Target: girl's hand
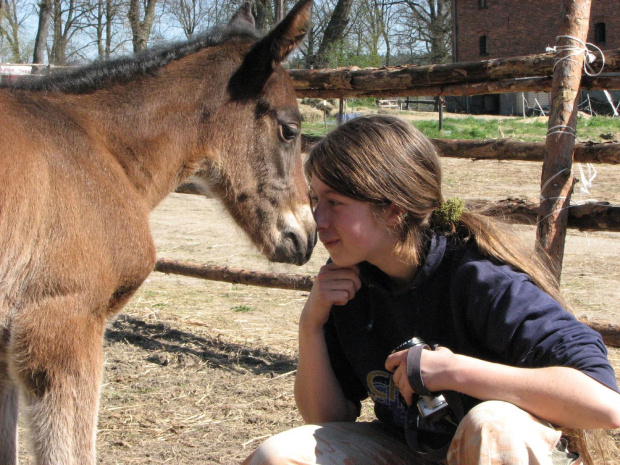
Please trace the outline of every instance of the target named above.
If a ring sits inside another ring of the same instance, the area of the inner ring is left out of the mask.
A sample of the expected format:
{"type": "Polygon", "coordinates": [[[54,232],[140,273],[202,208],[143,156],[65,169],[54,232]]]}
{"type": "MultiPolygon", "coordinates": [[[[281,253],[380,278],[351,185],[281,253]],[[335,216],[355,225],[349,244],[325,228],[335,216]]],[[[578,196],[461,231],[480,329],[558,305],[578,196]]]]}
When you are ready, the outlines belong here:
{"type": "Polygon", "coordinates": [[[408,349],[399,351],[389,355],[385,362],[385,366],[388,371],[392,372],[392,378],[399,390],[401,395],[407,404],[407,405],[411,405],[414,392],[409,382],[407,372],[407,359],[408,349]]]}
{"type": "Polygon", "coordinates": [[[358,267],[341,267],[333,263],[329,263],[321,268],[316,278],[307,301],[302,312],[300,322],[300,326],[312,330],[322,330],[323,325],[327,322],[332,305],[345,305],[348,301],[352,299],[361,286],[358,267]]]}
{"type": "MultiPolygon", "coordinates": [[[[446,347],[438,347],[435,351],[423,350],[421,356],[420,362],[421,376],[427,389],[432,392],[444,390],[454,390],[449,387],[450,381],[446,379],[446,374],[454,353],[446,347]]],[[[409,382],[407,371],[407,360],[408,348],[390,355],[386,360],[385,366],[388,371],[393,372],[392,378],[406,402],[410,406],[414,392],[409,382]]]]}

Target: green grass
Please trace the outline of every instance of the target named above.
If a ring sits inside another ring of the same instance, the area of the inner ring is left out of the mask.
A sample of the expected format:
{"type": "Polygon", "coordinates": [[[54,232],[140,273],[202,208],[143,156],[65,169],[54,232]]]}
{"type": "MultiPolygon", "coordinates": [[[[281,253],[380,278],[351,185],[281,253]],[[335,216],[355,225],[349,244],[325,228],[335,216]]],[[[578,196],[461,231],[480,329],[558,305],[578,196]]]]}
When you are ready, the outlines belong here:
{"type": "Polygon", "coordinates": [[[327,125],[324,121],[316,122],[306,122],[302,123],[302,132],[309,135],[316,136],[324,136],[328,132],[336,128],[336,118],[327,118],[327,125]]]}
{"type": "Polygon", "coordinates": [[[544,141],[547,129],[546,122],[534,120],[512,119],[482,119],[473,117],[455,118],[446,117],[443,121],[443,128],[440,132],[438,120],[415,121],[413,124],[428,137],[435,138],[460,139],[474,139],[478,140],[508,138],[527,141],[544,141]]]}
{"type": "Polygon", "coordinates": [[[237,305],[239,306],[232,307],[232,310],[236,312],[246,313],[249,312],[253,311],[253,308],[249,306],[245,305],[237,305]]]}
{"type": "MultiPolygon", "coordinates": [[[[443,129],[439,130],[438,114],[429,112],[428,119],[414,121],[413,124],[428,137],[432,138],[485,140],[506,138],[526,142],[544,142],[548,127],[546,118],[528,118],[524,119],[520,117],[502,118],[478,118],[474,116],[459,118],[450,117],[450,114],[444,115],[443,124],[443,129]]],[[[617,139],[620,135],[620,118],[614,118],[603,116],[597,116],[590,118],[579,118],[577,125],[578,142],[583,141],[603,142],[609,140],[610,136],[617,139]]],[[[303,123],[302,131],[308,135],[321,136],[337,127],[335,118],[328,118],[326,131],[324,122],[310,123],[303,123]]]]}

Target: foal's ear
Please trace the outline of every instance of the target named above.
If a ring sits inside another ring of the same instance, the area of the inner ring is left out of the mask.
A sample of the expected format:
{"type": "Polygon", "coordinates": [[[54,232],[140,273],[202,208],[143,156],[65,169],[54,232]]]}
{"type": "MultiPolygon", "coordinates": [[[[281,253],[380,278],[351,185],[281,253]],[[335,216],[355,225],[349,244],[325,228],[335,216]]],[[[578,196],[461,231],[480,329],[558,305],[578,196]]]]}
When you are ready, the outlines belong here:
{"type": "Polygon", "coordinates": [[[254,46],[253,51],[261,55],[264,60],[269,60],[273,69],[285,59],[300,43],[303,39],[309,27],[312,0],[300,0],[280,23],[266,36],[254,46]]]}
{"type": "Polygon", "coordinates": [[[247,53],[242,64],[232,77],[229,83],[229,91],[232,97],[241,99],[253,97],[261,91],[271,75],[280,63],[297,47],[304,37],[309,27],[312,0],[300,0],[280,23],[270,33],[253,45],[247,53]]]}
{"type": "Polygon", "coordinates": [[[251,9],[251,5],[249,2],[245,2],[237,11],[233,16],[229,22],[227,26],[231,28],[242,27],[249,27],[253,29],[255,28],[255,20],[251,9]]]}

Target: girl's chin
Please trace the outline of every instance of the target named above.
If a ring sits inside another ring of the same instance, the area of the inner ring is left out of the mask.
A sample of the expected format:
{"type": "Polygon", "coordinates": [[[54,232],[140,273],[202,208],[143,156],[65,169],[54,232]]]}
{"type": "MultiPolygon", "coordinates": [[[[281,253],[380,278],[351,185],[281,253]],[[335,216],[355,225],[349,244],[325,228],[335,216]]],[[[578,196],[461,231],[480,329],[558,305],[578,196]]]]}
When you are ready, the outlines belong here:
{"type": "Polygon", "coordinates": [[[355,260],[350,258],[344,257],[337,254],[331,254],[330,252],[330,258],[333,263],[338,266],[343,267],[351,267],[359,264],[360,262],[359,260],[355,260]]]}

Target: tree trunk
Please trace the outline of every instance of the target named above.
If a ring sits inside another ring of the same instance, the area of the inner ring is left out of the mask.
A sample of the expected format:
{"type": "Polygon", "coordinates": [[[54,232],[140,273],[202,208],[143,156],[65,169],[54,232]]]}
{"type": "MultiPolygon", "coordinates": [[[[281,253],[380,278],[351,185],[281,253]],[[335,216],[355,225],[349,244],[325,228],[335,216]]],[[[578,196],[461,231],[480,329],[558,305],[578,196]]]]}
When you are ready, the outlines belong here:
{"type": "Polygon", "coordinates": [[[145,9],[144,16],[144,20],[141,19],[140,0],[130,0],[128,15],[129,22],[132,32],[132,42],[134,54],[142,51],[146,50],[152,27],[155,15],[155,9],[157,0],[148,0],[145,9]]]}
{"type": "Polygon", "coordinates": [[[53,0],[53,41],[50,56],[49,58],[50,64],[59,65],[66,65],[66,48],[67,42],[66,38],[63,34],[63,26],[62,7],[61,0],[53,0]]]}
{"type": "Polygon", "coordinates": [[[117,13],[117,5],[111,0],[106,0],[106,12],[105,19],[106,17],[105,30],[105,36],[104,59],[109,59],[111,54],[111,49],[113,29],[113,20],[117,13]]]}
{"type": "Polygon", "coordinates": [[[275,23],[277,24],[283,19],[284,15],[284,4],[283,0],[274,0],[274,11],[275,23]]]}
{"type": "MultiPolygon", "coordinates": [[[[547,155],[543,164],[541,182],[541,198],[537,226],[537,249],[551,259],[552,270],[559,284],[561,275],[563,257],[570,202],[574,181],[572,173],[572,160],[575,143],[576,123],[578,108],[578,96],[584,58],[584,54],[565,50],[557,52],[557,64],[555,68],[551,96],[551,112],[549,118],[546,146],[547,155]]],[[[562,0],[562,21],[558,35],[558,47],[579,47],[579,41],[584,44],[587,38],[591,0],[562,0]]]]}
{"type": "Polygon", "coordinates": [[[326,68],[329,64],[329,54],[343,39],[345,30],[349,21],[349,17],[352,6],[353,0],[338,0],[328,24],[326,28],[319,48],[315,56],[311,57],[310,61],[313,68],[326,68]]]}
{"type": "MultiPolygon", "coordinates": [[[[33,59],[33,64],[43,64],[45,60],[46,45],[49,32],[49,25],[51,16],[52,6],[51,0],[41,0],[39,7],[39,19],[37,32],[35,40],[33,59]]],[[[40,72],[40,68],[34,68],[33,73],[40,72]]]]}
{"type": "Polygon", "coordinates": [[[267,26],[266,23],[267,0],[257,0],[254,2],[255,8],[255,26],[257,30],[261,31],[265,30],[267,26]]]}

